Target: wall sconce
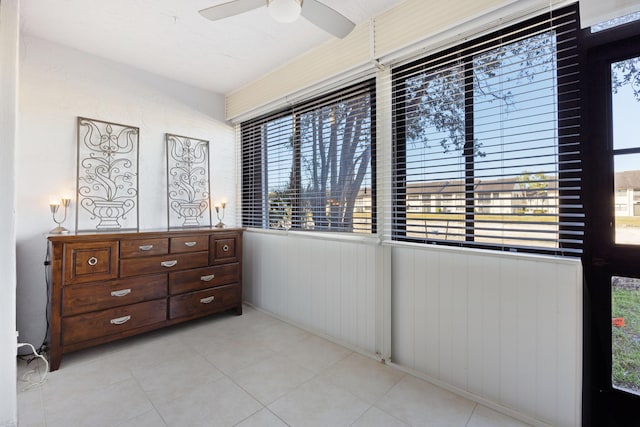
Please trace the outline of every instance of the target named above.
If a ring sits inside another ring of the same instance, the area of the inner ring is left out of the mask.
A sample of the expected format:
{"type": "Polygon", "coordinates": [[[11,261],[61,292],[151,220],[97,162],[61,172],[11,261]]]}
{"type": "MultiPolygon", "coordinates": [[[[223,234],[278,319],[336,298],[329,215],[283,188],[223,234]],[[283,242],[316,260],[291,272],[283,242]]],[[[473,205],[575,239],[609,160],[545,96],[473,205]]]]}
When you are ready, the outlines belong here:
{"type": "Polygon", "coordinates": [[[221,202],[222,212],[222,216],[220,216],[220,206],[218,205],[215,206],[216,215],[218,219],[218,224],[214,227],[218,228],[222,228],[226,225],[221,221],[224,219],[224,213],[226,205],[226,202],[221,202]]]}
{"type": "Polygon", "coordinates": [[[69,233],[69,230],[60,225],[66,220],[67,213],[67,209],[70,203],[71,199],[67,198],[62,198],[60,204],[54,203],[50,203],[50,210],[52,214],[52,218],[57,225],[58,226],[49,231],[52,234],[60,234],[69,233]],[[62,205],[64,210],[64,214],[62,220],[58,221],[56,218],[56,215],[59,209],[60,205],[62,205]]]}

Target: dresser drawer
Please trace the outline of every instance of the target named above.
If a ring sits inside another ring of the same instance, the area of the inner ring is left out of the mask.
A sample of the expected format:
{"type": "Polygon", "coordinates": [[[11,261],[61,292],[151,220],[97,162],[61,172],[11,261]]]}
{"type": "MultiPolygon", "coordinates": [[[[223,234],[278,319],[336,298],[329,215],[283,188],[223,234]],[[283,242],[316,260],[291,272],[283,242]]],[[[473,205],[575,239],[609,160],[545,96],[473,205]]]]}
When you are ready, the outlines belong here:
{"type": "Polygon", "coordinates": [[[66,316],[141,302],[166,297],[168,279],[165,273],[156,275],[126,279],[66,286],[63,290],[63,302],[62,315],[66,316]]]}
{"type": "Polygon", "coordinates": [[[231,283],[238,282],[240,278],[239,264],[235,263],[186,271],[177,272],[169,274],[169,291],[172,295],[199,290],[218,286],[231,283]]]}
{"type": "Polygon", "coordinates": [[[63,318],[62,325],[64,346],[97,338],[116,334],[140,327],[149,325],[166,320],[167,310],[167,299],[162,299],[125,306],[63,318]]]}
{"type": "Polygon", "coordinates": [[[79,283],[100,280],[109,280],[117,277],[118,267],[118,241],[103,241],[99,242],[89,242],[67,243],[64,248],[64,276],[65,284],[79,283]]]}
{"type": "Polygon", "coordinates": [[[169,302],[169,318],[174,319],[184,317],[196,317],[209,314],[238,306],[241,304],[241,288],[239,284],[232,284],[190,293],[182,295],[170,297],[169,302]]]}
{"type": "Polygon", "coordinates": [[[120,258],[127,258],[145,256],[161,255],[169,253],[168,249],[169,247],[167,238],[155,238],[151,239],[142,239],[122,240],[120,244],[120,258]]]}
{"type": "Polygon", "coordinates": [[[208,251],[208,245],[209,239],[207,235],[193,235],[195,236],[177,237],[172,237],[170,240],[170,253],[181,253],[187,252],[208,251]]]}
{"type": "Polygon", "coordinates": [[[237,233],[216,233],[211,235],[210,240],[210,246],[209,250],[210,258],[209,263],[212,265],[239,262],[242,254],[241,235],[237,233]]]}
{"type": "Polygon", "coordinates": [[[208,252],[198,252],[183,254],[173,254],[158,256],[123,259],[120,262],[120,277],[126,277],[140,275],[174,271],[200,267],[205,267],[208,263],[208,252]]]}

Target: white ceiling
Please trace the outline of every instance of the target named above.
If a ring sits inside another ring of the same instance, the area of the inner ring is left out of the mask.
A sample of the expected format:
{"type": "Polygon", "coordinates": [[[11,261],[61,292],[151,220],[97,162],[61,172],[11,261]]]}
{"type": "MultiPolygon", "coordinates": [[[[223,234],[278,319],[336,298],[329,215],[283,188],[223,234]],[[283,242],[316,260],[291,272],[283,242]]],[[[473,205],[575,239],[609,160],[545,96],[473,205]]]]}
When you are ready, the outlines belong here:
{"type": "MultiPolygon", "coordinates": [[[[333,38],[303,18],[291,24],[277,23],[271,19],[265,7],[219,21],[208,21],[197,11],[228,0],[22,0],[21,5],[21,24],[23,34],[38,37],[205,89],[224,94],[244,86],[303,53],[333,38]]],[[[356,23],[361,23],[405,0],[321,0],[327,5],[340,12],[356,23]]]]}

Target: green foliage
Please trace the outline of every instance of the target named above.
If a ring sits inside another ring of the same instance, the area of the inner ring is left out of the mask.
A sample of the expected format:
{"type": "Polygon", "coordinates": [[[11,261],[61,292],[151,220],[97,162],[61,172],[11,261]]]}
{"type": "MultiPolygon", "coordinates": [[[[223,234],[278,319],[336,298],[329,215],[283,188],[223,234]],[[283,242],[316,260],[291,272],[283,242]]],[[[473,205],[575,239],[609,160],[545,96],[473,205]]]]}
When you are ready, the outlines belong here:
{"type": "Polygon", "coordinates": [[[292,200],[291,195],[291,190],[288,188],[274,191],[269,194],[269,228],[276,229],[290,229],[291,227],[292,200]]]}
{"type": "MultiPolygon", "coordinates": [[[[465,117],[465,97],[488,97],[508,108],[514,105],[514,96],[510,89],[529,81],[533,81],[536,75],[551,68],[555,51],[555,33],[547,32],[468,57],[462,56],[442,66],[429,69],[406,80],[406,99],[407,139],[431,147],[434,142],[440,145],[444,153],[457,152],[462,156],[466,140],[465,117]],[[473,85],[467,82],[466,68],[471,65],[473,76],[473,85]]],[[[482,143],[474,140],[474,157],[485,157],[486,153],[482,149],[482,143]]]]}
{"type": "Polygon", "coordinates": [[[618,62],[612,64],[611,75],[612,80],[611,85],[613,93],[617,93],[623,86],[630,85],[633,91],[636,100],[640,101],[640,57],[636,57],[618,62]]]}
{"type": "Polygon", "coordinates": [[[517,186],[521,194],[522,200],[527,206],[520,207],[517,211],[518,213],[525,214],[531,211],[535,214],[542,214],[547,212],[547,209],[544,209],[544,205],[547,197],[549,184],[551,178],[543,173],[531,173],[525,170],[521,175],[517,177],[517,186]]]}
{"type": "Polygon", "coordinates": [[[621,327],[612,326],[612,334],[613,354],[612,379],[614,386],[635,391],[640,393],[640,290],[624,289],[613,286],[612,291],[612,316],[625,318],[625,326],[621,327]]]}
{"type": "Polygon", "coordinates": [[[529,194],[537,195],[539,193],[547,193],[550,177],[542,173],[531,173],[525,170],[521,175],[517,177],[518,187],[529,194]]]}

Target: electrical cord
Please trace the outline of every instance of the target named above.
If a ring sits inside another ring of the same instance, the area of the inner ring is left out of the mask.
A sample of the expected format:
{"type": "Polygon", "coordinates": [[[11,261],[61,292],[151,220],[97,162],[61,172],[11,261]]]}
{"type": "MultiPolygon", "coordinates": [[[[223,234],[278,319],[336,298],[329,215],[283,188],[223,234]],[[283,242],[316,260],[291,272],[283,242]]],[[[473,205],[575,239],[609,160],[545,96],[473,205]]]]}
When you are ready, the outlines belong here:
{"type": "Polygon", "coordinates": [[[24,383],[25,382],[29,384],[23,388],[22,391],[25,391],[35,387],[43,385],[47,381],[47,377],[49,370],[49,364],[46,358],[42,355],[38,353],[33,345],[29,343],[18,343],[17,346],[18,349],[25,346],[29,346],[34,354],[34,358],[26,363],[29,363],[36,358],[40,358],[44,361],[45,365],[45,370],[39,379],[35,380],[31,377],[39,372],[37,369],[33,369],[24,373],[21,379],[24,383]]]}
{"type": "Polygon", "coordinates": [[[50,313],[49,312],[50,308],[50,304],[51,272],[51,268],[48,267],[51,265],[51,259],[50,246],[47,240],[46,247],[46,251],[44,263],[45,269],[46,296],[45,316],[46,320],[46,328],[44,337],[41,345],[38,350],[38,353],[41,353],[46,347],[48,334],[49,334],[50,323],[49,322],[50,313]]]}

